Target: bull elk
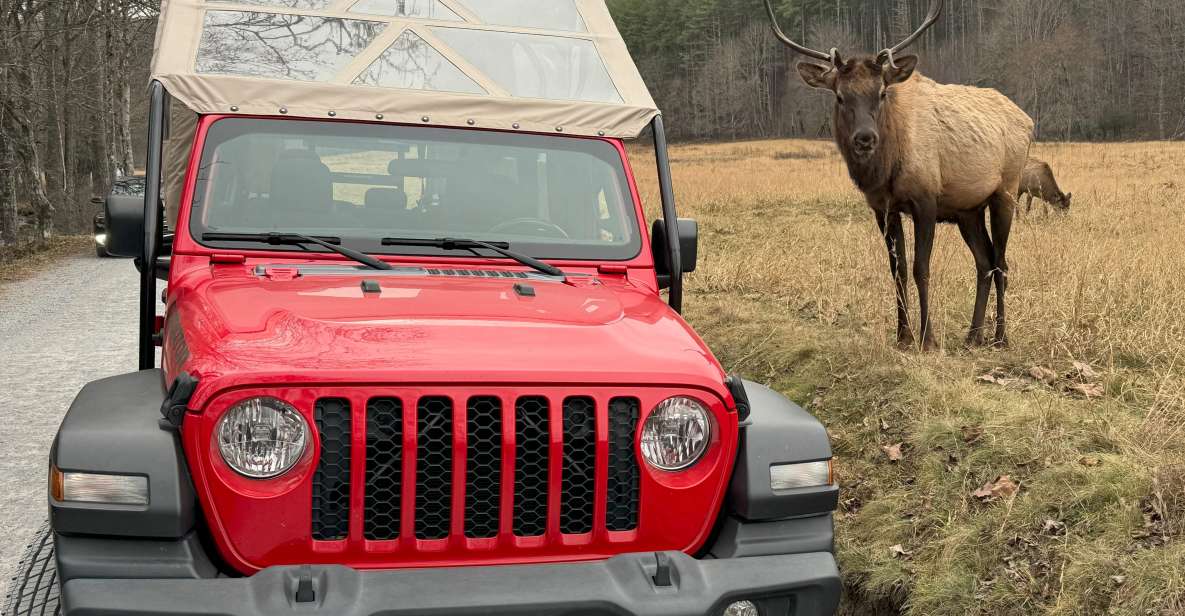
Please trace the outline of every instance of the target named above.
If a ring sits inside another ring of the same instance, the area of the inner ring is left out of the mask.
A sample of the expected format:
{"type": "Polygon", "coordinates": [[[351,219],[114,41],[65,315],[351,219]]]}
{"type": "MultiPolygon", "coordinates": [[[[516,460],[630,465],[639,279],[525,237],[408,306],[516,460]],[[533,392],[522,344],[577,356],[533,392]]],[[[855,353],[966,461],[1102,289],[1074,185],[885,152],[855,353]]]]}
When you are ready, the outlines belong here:
{"type": "Polygon", "coordinates": [[[798,44],[782,32],[770,0],[764,0],[776,35],[785,45],[800,54],[826,63],[801,62],[796,69],[808,85],[834,93],[833,134],[852,178],[873,211],[888,250],[890,269],[896,284],[898,347],[909,348],[916,344],[908,319],[908,266],[902,218],[903,213],[913,220],[915,236],[914,276],[919,298],[921,343],[924,350],[937,350],[929,314],[930,261],[938,222],[956,223],[975,260],[978,277],[976,301],[967,345],[983,346],[987,302],[994,278],[997,296],[995,345],[1006,345],[1005,298],[1008,281],[1007,245],[1017,203],[1016,197],[1033,135],[1034,122],[1010,100],[995,90],[937,83],[917,72],[918,56],[899,55],[939,20],[944,1],[934,0],[925,21],[912,35],[876,56],[860,56],[844,61],[834,47],[828,54],[798,44]],[[990,211],[990,233],[985,222],[985,211],[990,211]]]}

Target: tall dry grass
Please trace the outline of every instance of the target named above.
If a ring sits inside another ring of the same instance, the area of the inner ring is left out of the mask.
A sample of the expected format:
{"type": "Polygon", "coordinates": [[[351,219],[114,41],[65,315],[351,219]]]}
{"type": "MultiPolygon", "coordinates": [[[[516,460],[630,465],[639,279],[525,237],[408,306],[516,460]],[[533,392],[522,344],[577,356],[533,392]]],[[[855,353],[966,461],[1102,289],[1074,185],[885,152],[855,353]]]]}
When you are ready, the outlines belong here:
{"type": "MultiPolygon", "coordinates": [[[[1052,164],[1064,189],[1074,193],[1074,209],[1067,215],[1044,215],[1039,204],[1030,216],[1019,215],[1010,240],[1011,287],[1008,299],[1011,348],[1002,351],[962,349],[974,297],[974,266],[956,229],[941,228],[933,259],[932,307],[942,354],[902,353],[893,348],[895,316],[887,259],[872,216],[831,143],[808,140],[677,146],[672,153],[680,212],[701,222],[701,268],[688,279],[688,319],[712,345],[726,367],[778,387],[825,419],[844,470],[838,545],[853,614],[885,609],[921,614],[1185,614],[1185,495],[1185,380],[1185,143],[1040,145],[1033,153],[1052,164]],[[1018,495],[985,504],[970,493],[1000,475],[1009,475],[1022,485],[1018,495]],[[1070,387],[1088,381],[1103,386],[1101,398],[1085,399],[1070,387]],[[892,464],[881,448],[903,442],[904,460],[892,464]],[[1047,385],[1027,376],[1037,366],[1059,375],[1047,385]],[[1072,362],[1088,363],[1099,375],[1084,378],[1072,362]],[[993,370],[1003,385],[977,379],[993,370]]],[[[652,211],[659,203],[653,178],[643,173],[643,194],[652,211]]],[[[651,169],[651,152],[633,151],[635,169],[651,169]]]]}

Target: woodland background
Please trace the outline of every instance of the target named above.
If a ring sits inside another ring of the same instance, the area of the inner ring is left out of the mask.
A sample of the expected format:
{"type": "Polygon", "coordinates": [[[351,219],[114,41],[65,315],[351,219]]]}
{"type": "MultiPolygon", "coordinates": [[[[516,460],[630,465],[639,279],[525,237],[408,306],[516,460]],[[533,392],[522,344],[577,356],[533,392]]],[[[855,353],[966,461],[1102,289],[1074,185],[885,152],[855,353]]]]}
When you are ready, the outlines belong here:
{"type": "MultiPolygon", "coordinates": [[[[159,0],[0,0],[0,248],[42,243],[53,235],[85,232],[94,213],[89,197],[104,193],[114,179],[135,169],[142,156],[147,74],[159,0]]],[[[1180,0],[949,0],[942,20],[913,50],[922,56],[922,71],[937,80],[999,88],[1037,120],[1038,139],[1049,141],[1175,140],[1185,138],[1185,3],[1180,0]]],[[[801,59],[785,50],[770,33],[761,0],[608,0],[625,38],[667,119],[672,138],[685,141],[828,136],[830,98],[801,85],[793,66],[801,59]]],[[[877,51],[908,34],[922,20],[929,0],[777,0],[784,29],[806,45],[825,50],[833,46],[846,53],[877,51]]]]}

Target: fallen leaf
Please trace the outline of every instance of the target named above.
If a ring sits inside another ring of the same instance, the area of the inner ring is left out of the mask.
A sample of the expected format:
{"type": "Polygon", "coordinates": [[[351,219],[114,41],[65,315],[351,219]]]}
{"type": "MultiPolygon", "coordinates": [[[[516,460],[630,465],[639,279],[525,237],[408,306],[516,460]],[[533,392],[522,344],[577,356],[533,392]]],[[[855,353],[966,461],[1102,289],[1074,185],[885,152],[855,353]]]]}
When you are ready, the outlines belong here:
{"type": "Polygon", "coordinates": [[[1093,456],[1085,456],[1079,459],[1079,463],[1083,466],[1090,467],[1095,467],[1100,466],[1102,462],[1100,458],[1093,456]]]}
{"type": "Polygon", "coordinates": [[[902,447],[905,443],[896,443],[898,444],[882,446],[882,449],[888,458],[890,462],[899,462],[903,459],[902,447]]]}
{"type": "Polygon", "coordinates": [[[1090,380],[1097,379],[1099,375],[1090,365],[1083,362],[1074,361],[1072,364],[1077,376],[1090,380]]]}
{"type": "Polygon", "coordinates": [[[906,558],[911,557],[912,553],[906,550],[900,543],[896,545],[892,546],[889,549],[891,556],[898,558],[906,558]]]}
{"type": "Polygon", "coordinates": [[[985,483],[983,487],[972,493],[972,496],[983,501],[987,501],[1002,498],[1007,498],[1016,494],[1019,489],[1019,485],[1013,481],[1008,475],[1001,475],[996,480],[985,483]]]}
{"type": "Polygon", "coordinates": [[[1087,399],[1100,398],[1104,396],[1105,391],[1102,385],[1095,383],[1081,383],[1068,386],[1066,390],[1078,394],[1087,399]]]}
{"type": "Polygon", "coordinates": [[[969,426],[963,426],[961,429],[964,442],[970,444],[980,439],[983,434],[983,429],[979,427],[969,426]]]}
{"type": "Polygon", "coordinates": [[[1047,385],[1052,385],[1058,379],[1058,374],[1054,371],[1048,368],[1041,366],[1035,366],[1029,369],[1029,374],[1033,379],[1038,381],[1047,385]]]}
{"type": "Polygon", "coordinates": [[[1126,575],[1115,575],[1110,577],[1111,581],[1117,585],[1122,585],[1126,580],[1126,575]]]}
{"type": "Polygon", "coordinates": [[[1051,519],[1046,519],[1042,525],[1042,529],[1046,534],[1055,535],[1063,534],[1065,530],[1065,524],[1059,521],[1051,519]]]}

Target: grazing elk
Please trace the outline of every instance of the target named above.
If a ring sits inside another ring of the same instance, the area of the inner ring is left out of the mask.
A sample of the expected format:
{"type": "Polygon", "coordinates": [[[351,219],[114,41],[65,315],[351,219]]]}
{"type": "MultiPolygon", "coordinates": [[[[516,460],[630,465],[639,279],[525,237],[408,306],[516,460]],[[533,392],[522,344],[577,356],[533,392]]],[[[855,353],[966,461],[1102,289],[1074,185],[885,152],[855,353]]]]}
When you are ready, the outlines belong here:
{"type": "Polygon", "coordinates": [[[834,48],[828,54],[799,45],[782,32],[770,0],[765,2],[776,36],[792,50],[827,64],[801,63],[796,68],[807,85],[832,92],[835,96],[833,132],[854,184],[864,193],[887,244],[890,268],[896,283],[898,346],[906,349],[916,344],[909,324],[907,296],[908,268],[902,214],[912,217],[915,234],[914,277],[918,291],[922,349],[937,350],[929,318],[930,263],[937,222],[956,223],[974,257],[978,276],[976,302],[967,344],[974,347],[984,344],[984,321],[993,278],[997,289],[996,345],[1006,345],[1005,305],[1008,271],[1006,252],[1021,178],[1032,140],[1034,123],[1018,106],[995,90],[937,83],[916,71],[917,56],[897,56],[937,21],[943,8],[943,0],[935,0],[924,23],[909,37],[875,57],[862,56],[844,61],[834,48]],[[991,235],[984,220],[987,209],[991,214],[991,235]]]}
{"type": "Polygon", "coordinates": [[[1056,180],[1051,166],[1047,163],[1038,159],[1030,157],[1025,168],[1019,190],[1018,198],[1023,195],[1027,196],[1026,209],[1026,215],[1031,213],[1034,197],[1039,198],[1046,202],[1045,210],[1048,214],[1048,204],[1052,204],[1056,208],[1066,212],[1071,208],[1072,193],[1063,193],[1056,180]]]}

